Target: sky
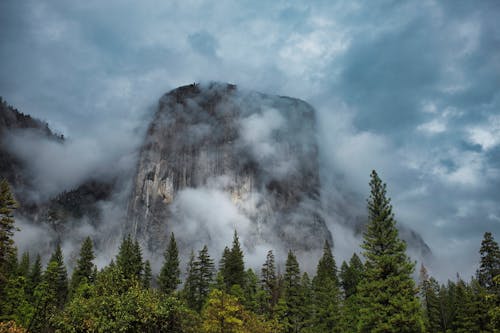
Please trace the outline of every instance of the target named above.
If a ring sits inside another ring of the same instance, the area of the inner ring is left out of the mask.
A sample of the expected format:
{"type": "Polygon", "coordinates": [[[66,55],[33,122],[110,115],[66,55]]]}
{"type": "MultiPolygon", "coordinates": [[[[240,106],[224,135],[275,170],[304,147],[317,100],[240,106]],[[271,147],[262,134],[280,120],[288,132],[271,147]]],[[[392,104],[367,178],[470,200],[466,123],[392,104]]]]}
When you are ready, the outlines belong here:
{"type": "Polygon", "coordinates": [[[483,233],[490,230],[500,240],[500,22],[500,1],[239,1],[89,0],[85,1],[3,0],[0,5],[0,95],[18,109],[48,122],[51,128],[63,135],[93,158],[80,173],[95,169],[101,158],[109,164],[136,148],[143,128],[162,94],[178,86],[197,82],[220,81],[263,92],[300,98],[314,106],[318,113],[318,136],[324,177],[342,193],[353,193],[363,199],[368,195],[369,172],[375,168],[387,184],[397,220],[419,232],[432,249],[437,263],[431,271],[439,277],[458,271],[467,278],[474,273],[479,257],[478,251],[483,233]]]}

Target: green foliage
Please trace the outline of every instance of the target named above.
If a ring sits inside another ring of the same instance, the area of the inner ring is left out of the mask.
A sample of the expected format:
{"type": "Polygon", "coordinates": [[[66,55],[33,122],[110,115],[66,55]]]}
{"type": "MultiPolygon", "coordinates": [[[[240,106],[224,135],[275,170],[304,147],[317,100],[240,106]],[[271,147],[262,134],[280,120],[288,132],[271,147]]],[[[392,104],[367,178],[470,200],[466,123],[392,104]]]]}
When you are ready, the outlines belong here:
{"type": "Polygon", "coordinates": [[[19,276],[23,276],[26,278],[28,278],[30,269],[30,257],[29,252],[24,252],[22,255],[21,260],[18,265],[17,268],[17,275],[19,276]]]}
{"type": "Polygon", "coordinates": [[[199,311],[208,296],[210,287],[213,281],[214,275],[214,263],[210,256],[208,252],[208,248],[205,244],[201,251],[199,251],[197,259],[195,263],[196,270],[198,278],[198,285],[197,287],[198,293],[199,311]]]}
{"type": "Polygon", "coordinates": [[[218,289],[213,289],[208,298],[207,303],[202,312],[203,328],[203,333],[271,333],[280,331],[280,325],[274,321],[266,321],[263,317],[259,316],[252,312],[245,309],[236,297],[218,289]]]}
{"type": "Polygon", "coordinates": [[[50,258],[49,263],[45,272],[44,271],[43,280],[47,283],[48,292],[54,296],[53,303],[56,308],[61,309],[63,308],[67,300],[68,294],[68,282],[67,271],[64,262],[62,251],[60,244],[58,244],[55,251],[50,258]]]}
{"type": "Polygon", "coordinates": [[[160,290],[166,294],[170,294],[175,291],[180,283],[180,278],[179,257],[177,245],[175,238],[174,233],[171,233],[170,241],[168,246],[164,254],[164,263],[161,269],[158,279],[159,286],[160,290]]]}
{"type": "Polygon", "coordinates": [[[328,241],[325,241],[323,255],[320,259],[317,268],[317,273],[313,280],[312,284],[314,292],[314,325],[317,332],[340,332],[340,295],[339,284],[337,274],[337,267],[328,241]]]}
{"type": "Polygon", "coordinates": [[[363,265],[360,259],[356,253],[354,253],[351,258],[348,265],[345,261],[342,263],[340,273],[341,285],[344,293],[344,297],[347,298],[357,293],[357,287],[362,277],[363,265]]]}
{"type": "Polygon", "coordinates": [[[411,277],[414,267],[414,263],[410,261],[406,254],[406,244],[399,239],[390,201],[386,196],[386,185],[382,183],[376,172],[372,171],[370,184],[371,192],[368,202],[369,222],[366,229],[362,246],[366,260],[363,278],[359,285],[360,300],[361,304],[358,332],[422,332],[424,328],[420,304],[416,294],[415,284],[411,277]]]}
{"type": "Polygon", "coordinates": [[[84,284],[80,285],[76,294],[63,313],[56,318],[57,327],[64,332],[185,332],[196,332],[200,327],[193,327],[197,322],[193,318],[193,314],[187,309],[175,297],[164,297],[158,291],[150,289],[144,289],[139,281],[133,278],[130,286],[124,287],[130,283],[123,279],[124,274],[118,265],[99,272],[95,285],[84,284]],[[191,319],[189,323],[185,321],[191,319]]]}
{"type": "MultiPolygon", "coordinates": [[[[486,232],[482,241],[480,249],[480,266],[477,272],[477,277],[480,285],[489,290],[493,290],[496,285],[493,280],[495,276],[500,275],[500,251],[498,243],[495,241],[491,232],[486,232]]],[[[497,292],[500,290],[496,290],[497,292]]]]}
{"type": "Polygon", "coordinates": [[[70,288],[71,294],[75,291],[81,283],[93,283],[93,276],[94,266],[93,261],[95,258],[92,241],[89,236],[83,242],[77,262],[71,278],[70,288]]]}
{"type": "Polygon", "coordinates": [[[286,307],[286,313],[288,324],[286,328],[286,332],[298,332],[302,325],[302,292],[300,268],[295,254],[290,250],[288,254],[285,266],[285,272],[283,280],[284,296],[286,307]]]}
{"type": "Polygon", "coordinates": [[[275,263],[275,258],[272,250],[269,250],[266,257],[266,260],[261,269],[261,283],[262,289],[265,294],[265,301],[262,305],[265,312],[272,314],[272,310],[276,305],[278,301],[279,297],[278,279],[277,279],[275,263]]]}
{"type": "Polygon", "coordinates": [[[116,264],[120,269],[123,275],[128,279],[133,279],[140,280],[142,274],[143,268],[142,253],[141,249],[137,240],[134,242],[129,234],[122,242],[119,249],[119,252],[116,258],[116,264]]]}
{"type": "Polygon", "coordinates": [[[243,253],[239,242],[239,238],[236,231],[234,232],[232,247],[229,251],[224,250],[223,256],[221,264],[223,266],[221,270],[223,274],[224,280],[226,286],[226,290],[229,291],[233,285],[240,285],[243,289],[245,281],[245,271],[243,253]]]}
{"type": "Polygon", "coordinates": [[[14,244],[13,235],[16,230],[14,218],[13,214],[15,209],[17,208],[17,203],[12,194],[8,183],[5,179],[1,179],[0,182],[0,299],[2,298],[4,290],[3,286],[5,286],[11,272],[13,272],[9,266],[9,260],[13,255],[17,260],[17,255],[14,244]]]}
{"type": "Polygon", "coordinates": [[[491,234],[486,233],[480,249],[481,261],[477,276],[468,283],[461,279],[441,286],[422,267],[419,287],[421,303],[417,297],[417,290],[411,276],[415,265],[407,257],[405,243],[399,239],[390,201],[386,196],[386,187],[373,171],[370,184],[371,193],[368,205],[370,220],[365,231],[363,244],[365,265],[355,253],[348,263],[343,262],[339,275],[330,245],[326,242],[313,279],[306,273],[302,274],[295,254],[289,250],[283,275],[277,274],[274,255],[270,250],[261,271],[260,280],[252,269],[244,270],[243,254],[236,231],[231,249],[225,248],[215,282],[214,277],[214,264],[205,245],[196,255],[191,253],[184,287],[181,293],[174,292],[179,284],[179,254],[173,233],[164,255],[165,261],[159,276],[159,290],[151,286],[152,275],[149,261],[143,262],[140,245],[129,236],[124,238],[116,259],[99,272],[93,263],[94,255],[90,238],[84,241],[71,280],[71,298],[68,302],[68,281],[61,248],[58,244],[43,274],[40,255],[32,263],[28,253],[23,253],[19,262],[16,249],[12,241],[2,264],[2,279],[0,305],[0,330],[18,332],[168,332],[203,333],[215,332],[262,333],[377,332],[433,332],[453,333],[500,331],[500,274],[495,275],[498,269],[499,249],[491,234]]]}
{"type": "Polygon", "coordinates": [[[424,310],[424,314],[425,324],[427,332],[432,333],[437,333],[442,331],[441,318],[440,311],[439,290],[439,286],[438,282],[434,279],[429,277],[427,271],[422,264],[420,274],[420,286],[419,288],[422,305],[424,310]]]}
{"type": "Polygon", "coordinates": [[[183,292],[183,296],[190,308],[199,312],[202,308],[208,296],[214,277],[214,263],[209,255],[207,246],[205,245],[198,253],[197,259],[194,258],[194,253],[191,253],[190,261],[189,261],[187,269],[187,276],[183,292]]]}
{"type": "Polygon", "coordinates": [[[259,284],[259,280],[255,272],[251,269],[247,269],[245,276],[245,280],[243,292],[243,304],[246,309],[259,314],[260,307],[259,300],[259,293],[261,290],[259,284]]]}
{"type": "Polygon", "coordinates": [[[33,304],[34,298],[34,292],[37,286],[41,283],[42,279],[42,271],[41,258],[39,254],[37,254],[35,261],[32,266],[29,273],[28,280],[29,286],[29,292],[30,300],[33,304]]]}
{"type": "Polygon", "coordinates": [[[149,289],[151,285],[152,273],[151,266],[149,260],[146,260],[144,264],[144,268],[143,270],[144,272],[142,278],[142,287],[145,289],[149,289]]]}
{"type": "Polygon", "coordinates": [[[185,301],[190,309],[198,309],[199,307],[198,303],[197,282],[197,278],[198,280],[195,261],[195,256],[193,251],[191,251],[190,257],[189,261],[187,265],[186,278],[182,294],[185,301]]]}

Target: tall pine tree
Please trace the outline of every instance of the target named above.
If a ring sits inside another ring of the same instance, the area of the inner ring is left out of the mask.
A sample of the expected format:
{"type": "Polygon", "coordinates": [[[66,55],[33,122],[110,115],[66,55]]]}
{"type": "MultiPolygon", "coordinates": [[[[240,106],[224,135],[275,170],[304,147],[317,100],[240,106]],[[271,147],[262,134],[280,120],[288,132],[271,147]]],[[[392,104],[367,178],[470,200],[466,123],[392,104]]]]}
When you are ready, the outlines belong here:
{"type": "Polygon", "coordinates": [[[369,222],[364,233],[364,240],[362,245],[366,259],[364,277],[359,285],[359,289],[361,305],[358,332],[406,332],[410,333],[422,332],[424,328],[420,302],[416,295],[417,290],[411,276],[414,269],[414,264],[406,255],[406,243],[399,238],[390,201],[386,196],[386,185],[382,183],[376,172],[372,170],[370,183],[371,193],[368,202],[369,222]]]}
{"type": "Polygon", "coordinates": [[[357,290],[357,287],[362,275],[363,271],[363,264],[360,259],[355,252],[350,259],[349,263],[343,262],[340,273],[341,285],[346,299],[355,294],[357,290]]]}
{"type": "Polygon", "coordinates": [[[285,273],[283,279],[284,299],[286,306],[286,319],[285,328],[287,333],[299,333],[302,325],[301,317],[302,319],[302,290],[300,270],[299,264],[294,253],[290,250],[288,254],[285,266],[285,273]]]}
{"type": "Polygon", "coordinates": [[[229,252],[224,251],[222,260],[223,266],[221,272],[223,273],[224,281],[226,285],[226,290],[229,292],[234,285],[238,285],[242,288],[244,288],[245,278],[245,272],[243,254],[239,240],[238,234],[235,229],[234,233],[232,246],[229,252]]]}
{"type": "Polygon", "coordinates": [[[424,311],[424,316],[426,328],[427,332],[432,333],[437,333],[441,332],[440,310],[439,293],[439,285],[435,279],[429,277],[426,268],[422,264],[420,272],[420,285],[419,287],[422,304],[424,311]]]}
{"type": "Polygon", "coordinates": [[[277,303],[279,298],[278,285],[275,263],[275,258],[272,250],[269,250],[266,257],[266,260],[262,267],[261,272],[261,284],[262,288],[266,295],[267,303],[265,307],[268,312],[272,312],[272,310],[277,303]]]}
{"type": "Polygon", "coordinates": [[[60,244],[58,243],[55,250],[50,259],[46,270],[44,273],[43,279],[47,286],[49,294],[53,295],[53,303],[57,308],[62,309],[67,301],[68,291],[68,282],[67,271],[64,262],[62,250],[60,244]]]}
{"type": "Polygon", "coordinates": [[[9,263],[10,258],[15,255],[17,260],[17,252],[14,245],[13,235],[16,230],[14,218],[13,214],[15,209],[17,208],[17,204],[12,194],[8,183],[5,179],[1,179],[0,182],[0,298],[2,297],[3,287],[6,285],[9,274],[12,273],[9,263]]]}
{"type": "Polygon", "coordinates": [[[483,238],[480,249],[480,266],[477,272],[477,277],[480,285],[489,290],[493,289],[495,285],[493,279],[495,276],[500,274],[500,251],[498,243],[495,241],[491,232],[486,232],[483,238]]]}
{"type": "Polygon", "coordinates": [[[195,263],[197,279],[197,305],[196,310],[200,311],[204,304],[209,293],[211,285],[213,281],[214,271],[214,263],[210,256],[208,252],[208,248],[205,244],[201,251],[199,251],[197,259],[195,263]]]}
{"type": "Polygon", "coordinates": [[[141,282],[141,277],[143,268],[142,253],[141,249],[137,240],[133,241],[130,235],[123,239],[119,249],[119,252],[116,258],[116,264],[123,274],[125,279],[129,280],[134,279],[141,282]]]}
{"type": "Polygon", "coordinates": [[[92,241],[89,236],[83,241],[82,245],[77,263],[72,275],[70,287],[71,294],[75,292],[81,283],[88,283],[92,282],[94,266],[93,261],[95,258],[92,241]]]}
{"type": "Polygon", "coordinates": [[[158,279],[159,286],[160,290],[166,294],[170,294],[176,290],[181,281],[180,280],[179,256],[177,244],[175,238],[174,233],[171,233],[170,241],[168,246],[164,254],[164,263],[161,269],[158,279]]]}
{"type": "Polygon", "coordinates": [[[323,254],[318,263],[316,276],[313,278],[314,302],[314,325],[317,332],[340,332],[340,295],[339,284],[337,274],[337,267],[328,241],[325,241],[323,252],[323,254]]]}

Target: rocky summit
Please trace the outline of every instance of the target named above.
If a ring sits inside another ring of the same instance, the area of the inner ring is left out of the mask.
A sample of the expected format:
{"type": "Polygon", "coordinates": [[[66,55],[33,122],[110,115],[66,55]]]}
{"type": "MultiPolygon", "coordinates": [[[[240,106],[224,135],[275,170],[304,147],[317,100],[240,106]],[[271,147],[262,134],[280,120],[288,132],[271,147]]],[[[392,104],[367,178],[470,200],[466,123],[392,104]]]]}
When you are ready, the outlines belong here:
{"type": "Polygon", "coordinates": [[[137,238],[153,252],[164,249],[170,231],[180,230],[181,240],[186,245],[202,239],[217,240],[218,224],[227,225],[238,231],[246,230],[245,242],[248,247],[266,243],[281,247],[305,250],[321,248],[325,240],[332,241],[332,237],[321,216],[318,150],[315,133],[315,111],[309,104],[297,99],[239,90],[235,85],[212,83],[205,85],[194,84],[175,89],[161,97],[158,108],[149,127],[140,155],[128,211],[127,231],[137,238]]]}

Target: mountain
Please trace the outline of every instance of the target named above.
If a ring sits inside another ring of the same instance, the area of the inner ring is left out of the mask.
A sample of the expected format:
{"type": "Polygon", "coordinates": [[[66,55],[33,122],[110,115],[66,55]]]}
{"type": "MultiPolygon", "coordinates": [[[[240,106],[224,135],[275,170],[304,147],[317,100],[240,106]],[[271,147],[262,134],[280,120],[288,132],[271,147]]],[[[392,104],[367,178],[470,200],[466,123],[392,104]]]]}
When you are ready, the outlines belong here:
{"type": "MultiPolygon", "coordinates": [[[[66,138],[51,131],[46,123],[23,114],[0,99],[0,177],[10,181],[20,205],[16,215],[26,222],[50,229],[50,242],[64,241],[78,245],[91,231],[97,248],[103,251],[103,260],[108,260],[105,253],[112,253],[123,235],[129,233],[140,241],[147,251],[146,255],[158,260],[165,248],[170,232],[175,232],[181,250],[198,249],[206,244],[217,252],[231,242],[233,229],[239,233],[246,249],[257,254],[272,248],[282,253],[292,248],[297,251],[320,250],[325,240],[334,243],[328,225],[341,223],[359,237],[366,222],[362,198],[336,195],[333,201],[325,192],[326,185],[320,179],[315,110],[306,102],[289,97],[275,96],[244,90],[229,84],[212,83],[203,85],[193,84],[172,90],[161,97],[156,111],[152,116],[137,158],[135,172],[120,173],[113,165],[105,165],[106,176],[93,174],[54,193],[42,195],[29,153],[19,154],[15,147],[24,147],[26,142],[46,141],[72,149],[66,138]],[[28,133],[32,141],[21,141],[28,133]]],[[[408,243],[410,250],[422,256],[429,256],[431,252],[421,235],[399,223],[401,235],[408,243]]]]}
{"type": "Polygon", "coordinates": [[[248,248],[264,243],[290,248],[305,250],[321,248],[325,240],[332,242],[332,237],[321,215],[319,171],[314,109],[302,100],[239,90],[235,85],[212,83],[204,86],[195,84],[178,88],[164,95],[160,100],[158,109],[150,125],[141,150],[128,213],[128,231],[143,242],[152,251],[163,248],[170,230],[179,230],[184,242],[217,238],[219,224],[237,231],[248,230],[245,239],[248,248]]]}
{"type": "Polygon", "coordinates": [[[86,218],[94,224],[100,223],[100,210],[97,203],[111,198],[114,188],[114,180],[101,180],[89,179],[80,184],[75,188],[65,190],[49,198],[40,198],[40,190],[34,181],[33,172],[29,167],[30,161],[21,156],[10,146],[14,136],[27,135],[36,140],[48,140],[61,145],[65,144],[65,136],[54,133],[49,127],[47,123],[25,114],[10,105],[0,97],[0,177],[8,180],[14,192],[15,197],[19,204],[16,216],[36,224],[45,224],[55,230],[61,238],[63,232],[68,232],[68,221],[86,218]]]}

